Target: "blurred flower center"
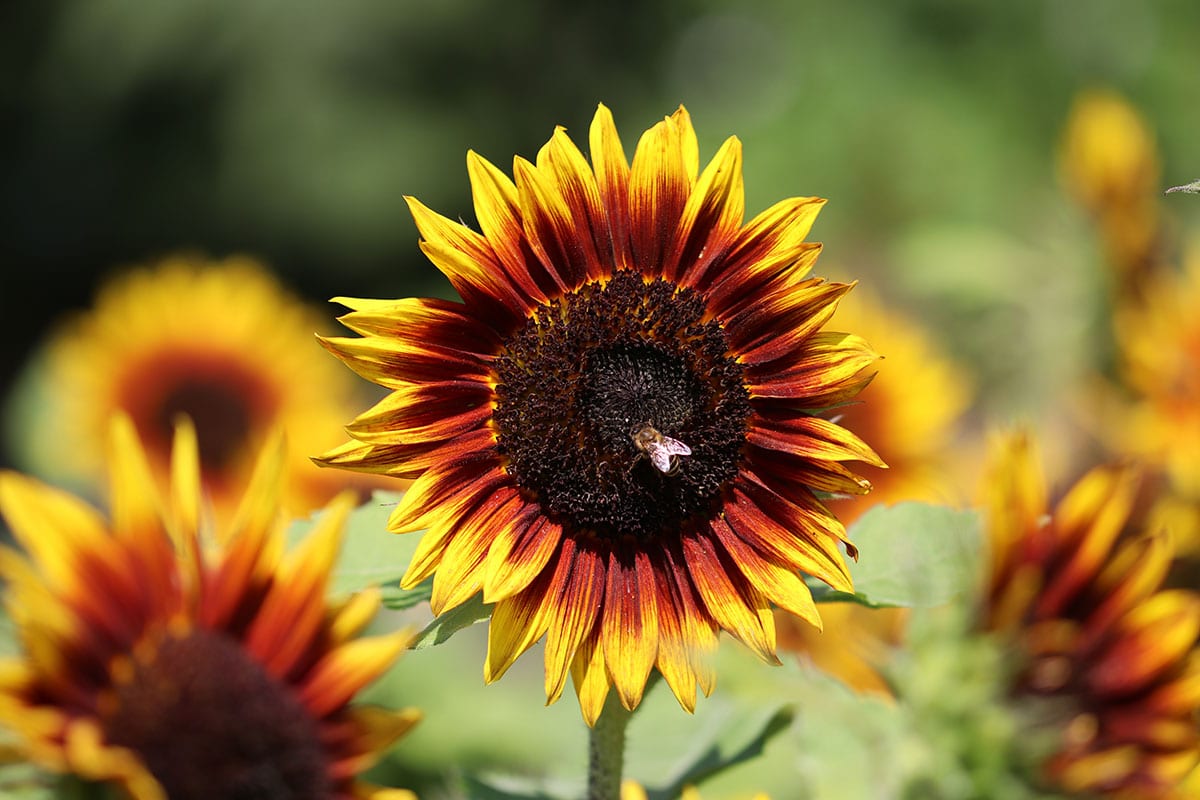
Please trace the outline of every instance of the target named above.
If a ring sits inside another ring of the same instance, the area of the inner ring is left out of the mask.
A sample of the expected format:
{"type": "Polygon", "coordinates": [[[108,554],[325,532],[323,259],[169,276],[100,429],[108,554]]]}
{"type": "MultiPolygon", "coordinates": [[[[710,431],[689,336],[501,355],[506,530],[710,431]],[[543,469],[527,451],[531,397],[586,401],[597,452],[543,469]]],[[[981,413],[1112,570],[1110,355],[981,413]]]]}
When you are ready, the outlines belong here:
{"type": "Polygon", "coordinates": [[[155,424],[162,438],[168,442],[179,416],[188,416],[196,426],[201,466],[207,472],[215,472],[229,465],[246,446],[252,426],[251,414],[242,390],[221,380],[202,376],[183,378],[169,389],[158,408],[155,424]]]}
{"type": "Polygon", "coordinates": [[[328,770],[316,723],[290,691],[269,675],[239,644],[223,634],[195,629],[181,638],[165,638],[149,657],[136,659],[127,681],[117,681],[113,711],[103,722],[109,741],[135,751],[172,800],[252,800],[304,800],[330,797],[328,770]]]}
{"type": "Polygon", "coordinates": [[[521,488],[535,495],[547,513],[578,530],[589,530],[607,539],[626,534],[644,537],[677,530],[692,516],[709,513],[724,484],[737,475],[750,407],[741,367],[733,357],[720,323],[706,317],[705,306],[695,292],[660,279],[647,282],[639,275],[619,271],[608,283],[587,283],[571,294],[540,307],[507,342],[497,361],[498,402],[495,414],[500,452],[508,459],[507,469],[521,488]],[[690,455],[673,458],[670,474],[654,467],[645,442],[639,447],[634,434],[645,429],[688,446],[690,455]]]}

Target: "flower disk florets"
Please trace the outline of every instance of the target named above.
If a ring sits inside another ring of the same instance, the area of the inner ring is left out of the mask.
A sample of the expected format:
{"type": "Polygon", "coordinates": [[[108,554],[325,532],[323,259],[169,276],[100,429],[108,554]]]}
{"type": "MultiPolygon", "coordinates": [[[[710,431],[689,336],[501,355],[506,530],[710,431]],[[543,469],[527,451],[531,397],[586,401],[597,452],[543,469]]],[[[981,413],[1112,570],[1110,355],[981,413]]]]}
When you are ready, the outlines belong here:
{"type": "Polygon", "coordinates": [[[536,310],[523,328],[509,338],[497,362],[497,405],[494,415],[499,449],[514,480],[565,526],[609,538],[624,536],[647,537],[679,530],[689,517],[708,511],[724,484],[737,474],[750,406],[740,364],[731,356],[721,324],[706,317],[704,304],[696,293],[660,279],[647,282],[639,275],[620,271],[607,283],[593,282],[536,310]],[[645,426],[687,444],[692,452],[671,475],[655,469],[635,444],[634,433],[645,426]]]}
{"type": "Polygon", "coordinates": [[[136,660],[129,679],[115,688],[115,711],[105,719],[105,729],[111,742],[137,752],[171,799],[286,797],[295,800],[318,800],[330,796],[329,764],[321,743],[319,726],[290,690],[278,682],[233,639],[219,632],[196,630],[181,638],[166,638],[147,660],[136,660]]]}

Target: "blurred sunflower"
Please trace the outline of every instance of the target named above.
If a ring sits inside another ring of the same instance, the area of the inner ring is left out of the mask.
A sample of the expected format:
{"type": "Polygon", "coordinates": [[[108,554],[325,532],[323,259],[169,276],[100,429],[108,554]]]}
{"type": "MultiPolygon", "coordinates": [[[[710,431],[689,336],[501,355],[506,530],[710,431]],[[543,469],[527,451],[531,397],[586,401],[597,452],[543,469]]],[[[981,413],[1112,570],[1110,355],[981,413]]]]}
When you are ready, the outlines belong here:
{"type": "Polygon", "coordinates": [[[1195,648],[1200,629],[1200,596],[1188,591],[1162,589],[1171,558],[1169,538],[1160,534],[1118,539],[1128,522],[1139,481],[1131,468],[1103,467],[1089,472],[1050,510],[1039,459],[1029,438],[1018,434],[999,443],[986,483],[986,514],[992,551],[990,588],[984,614],[984,627],[1013,638],[1024,658],[1016,683],[1020,695],[1051,700],[1062,715],[1054,729],[1061,732],[1056,752],[1045,765],[1046,774],[1062,791],[1126,798],[1168,798],[1200,758],[1200,655],[1195,648]]]}
{"type": "Polygon", "coordinates": [[[1175,490],[1190,499],[1200,500],[1200,419],[1200,245],[1188,251],[1182,274],[1161,274],[1148,284],[1142,302],[1121,304],[1116,310],[1114,322],[1119,352],[1122,383],[1136,395],[1132,408],[1123,409],[1121,426],[1112,426],[1110,437],[1120,451],[1137,456],[1163,468],[1175,490]]]}
{"type": "Polygon", "coordinates": [[[159,497],[131,422],[119,416],[111,427],[111,523],[72,496],[13,473],[0,473],[0,508],[28,557],[7,549],[0,552],[0,574],[8,582],[7,607],[16,626],[24,656],[0,663],[0,723],[17,733],[25,757],[50,770],[119,785],[135,800],[205,798],[412,798],[409,792],[374,790],[355,778],[418,719],[419,713],[348,705],[355,694],[387,669],[408,643],[406,633],[354,640],[379,605],[378,593],[364,593],[330,606],[324,595],[352,498],[345,494],[334,500],[304,543],[285,556],[279,497],[284,455],[278,441],[265,449],[234,524],[208,538],[199,529],[198,443],[193,428],[183,424],[176,439],[170,497],[159,497]]]}
{"type": "Polygon", "coordinates": [[[841,301],[831,323],[842,329],[858,331],[885,354],[877,373],[858,401],[838,407],[838,423],[857,431],[887,463],[887,470],[869,464],[859,469],[872,483],[871,495],[846,498],[837,505],[840,517],[849,523],[874,504],[915,500],[944,503],[961,497],[970,488],[959,485],[951,460],[956,428],[972,396],[970,379],[962,367],[952,362],[931,336],[916,320],[892,310],[873,295],[857,292],[841,301]]]}
{"type": "MultiPolygon", "coordinates": [[[[860,470],[873,484],[871,495],[840,499],[835,507],[841,518],[850,523],[873,504],[917,500],[946,502],[962,493],[949,461],[956,426],[971,397],[970,383],[962,368],[952,363],[917,322],[892,310],[872,295],[856,292],[841,301],[831,323],[845,330],[856,330],[886,353],[878,372],[858,401],[839,407],[838,422],[854,430],[872,445],[889,466],[886,470],[867,465],[860,470]]],[[[908,615],[907,609],[891,608],[874,609],[852,603],[827,604],[821,611],[827,630],[819,631],[784,614],[775,614],[780,649],[792,651],[857,690],[887,695],[891,692],[879,670],[902,641],[908,615]]]]}
{"type": "Polygon", "coordinates": [[[27,449],[31,469],[53,478],[98,487],[103,481],[103,451],[108,420],[116,410],[130,415],[157,474],[165,474],[175,420],[183,414],[193,420],[198,434],[201,475],[206,496],[222,519],[234,509],[262,444],[275,425],[283,427],[289,439],[288,485],[283,501],[286,511],[298,516],[318,507],[352,482],[316,468],[307,457],[337,444],[342,421],[363,401],[352,375],[326,359],[312,337],[326,326],[323,318],[286,291],[259,263],[241,256],[215,262],[181,256],[116,277],[101,288],[93,308],[68,321],[48,343],[43,403],[35,405],[27,449]]]}
{"type": "Polygon", "coordinates": [[[1116,452],[1142,461],[1158,483],[1149,518],[1171,534],[1178,558],[1193,559],[1200,553],[1200,468],[1194,455],[1200,447],[1200,342],[1200,246],[1189,247],[1181,274],[1161,272],[1148,281],[1139,299],[1122,298],[1114,310],[1113,321],[1118,351],[1118,382],[1099,382],[1088,397],[1091,423],[1099,440],[1116,452]]]}
{"type": "Polygon", "coordinates": [[[785,199],[745,224],[740,142],[732,136],[699,176],[697,137],[683,107],[644,134],[629,164],[608,110],[601,105],[590,128],[591,166],[560,127],[533,163],[517,157],[513,180],[472,152],[467,161],[481,234],[410,201],[425,252],[464,298],[461,303],[427,299],[339,300],[352,309],[341,321],[363,338],[327,339],[327,346],[359,373],[393,392],[348,427],[355,440],[321,459],[331,465],[416,479],[389,521],[397,533],[428,528],[402,582],[411,587],[434,573],[432,607],[437,614],[481,592],[493,609],[484,679],[495,680],[545,634],[546,698],[558,699],[570,668],[586,722],[595,723],[611,686],[628,709],[638,706],[650,671],[657,667],[685,710],[693,710],[697,685],[708,694],[714,682],[707,657],[725,629],[769,662],[776,662],[772,603],[817,625],[820,618],[799,569],[846,591],[852,587],[841,549],[846,532],[815,492],[864,493],[870,485],[842,465],[849,460],[883,463],[858,437],[816,413],[848,401],[868,382],[875,355],[859,336],[820,331],[850,286],[807,277],[821,246],[804,240],[823,201],[815,198],[785,199]]]}
{"type": "Polygon", "coordinates": [[[1138,286],[1148,269],[1156,268],[1161,258],[1163,223],[1159,202],[1161,166],[1153,134],[1142,117],[1124,98],[1112,91],[1095,89],[1079,93],[1070,111],[1060,147],[1059,164],[1062,180],[1073,197],[1098,223],[1111,261],[1118,273],[1119,286],[1124,289],[1138,286]]]}
{"type": "Polygon", "coordinates": [[[857,691],[875,694],[890,698],[893,692],[885,675],[887,665],[894,651],[904,642],[909,613],[907,608],[871,608],[851,602],[825,604],[821,611],[824,629],[820,630],[796,623],[784,615],[776,613],[779,649],[797,654],[801,659],[857,691]]]}

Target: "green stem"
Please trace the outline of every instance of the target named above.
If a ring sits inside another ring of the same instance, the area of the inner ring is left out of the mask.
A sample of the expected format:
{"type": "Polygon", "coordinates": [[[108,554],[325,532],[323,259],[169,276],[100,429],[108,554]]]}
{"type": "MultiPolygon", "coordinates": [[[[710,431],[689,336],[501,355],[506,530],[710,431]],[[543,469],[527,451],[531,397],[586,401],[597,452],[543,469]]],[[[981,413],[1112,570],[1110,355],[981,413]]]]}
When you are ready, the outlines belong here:
{"type": "Polygon", "coordinates": [[[589,756],[587,800],[619,800],[623,769],[626,727],[633,714],[622,706],[615,691],[611,691],[603,709],[594,726],[589,729],[589,756]]]}

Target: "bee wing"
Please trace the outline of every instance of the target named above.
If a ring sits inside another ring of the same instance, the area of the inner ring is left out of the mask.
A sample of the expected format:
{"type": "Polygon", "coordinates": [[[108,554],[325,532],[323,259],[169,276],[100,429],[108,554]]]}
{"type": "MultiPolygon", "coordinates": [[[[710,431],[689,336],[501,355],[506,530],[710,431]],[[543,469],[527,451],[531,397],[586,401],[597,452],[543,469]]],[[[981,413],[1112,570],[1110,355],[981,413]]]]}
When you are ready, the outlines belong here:
{"type": "Polygon", "coordinates": [[[661,449],[667,453],[673,455],[680,455],[687,456],[692,454],[691,448],[686,444],[674,438],[662,436],[661,449]]]}
{"type": "Polygon", "coordinates": [[[663,473],[669,473],[672,468],[672,454],[665,446],[655,446],[650,448],[649,453],[650,460],[656,469],[663,473]]]}

